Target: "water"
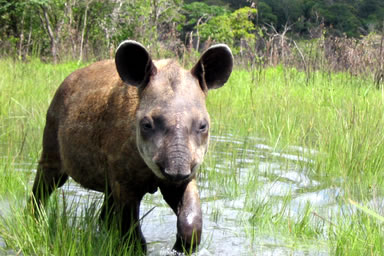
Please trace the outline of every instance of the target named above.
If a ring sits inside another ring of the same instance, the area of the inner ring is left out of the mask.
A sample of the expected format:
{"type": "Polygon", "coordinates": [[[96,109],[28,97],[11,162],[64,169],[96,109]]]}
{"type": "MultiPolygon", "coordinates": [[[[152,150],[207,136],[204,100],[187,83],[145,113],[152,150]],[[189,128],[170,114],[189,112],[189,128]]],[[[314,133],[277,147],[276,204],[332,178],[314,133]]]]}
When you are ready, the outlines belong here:
{"type": "MultiPolygon", "coordinates": [[[[239,138],[229,135],[224,136],[212,136],[210,154],[206,164],[199,177],[199,184],[203,215],[203,232],[202,243],[197,256],[216,255],[330,255],[329,248],[314,241],[312,247],[291,246],[284,234],[277,234],[259,231],[250,236],[250,220],[254,214],[247,205],[252,204],[269,204],[272,213],[278,213],[285,209],[290,209],[283,214],[293,219],[301,217],[309,201],[314,213],[325,218],[342,210],[338,199],[343,195],[343,191],[337,187],[330,187],[315,176],[311,168],[314,161],[310,158],[319,153],[295,146],[289,147],[283,152],[277,151],[272,147],[264,144],[263,139],[253,138],[239,138]]],[[[158,192],[153,195],[147,195],[142,202],[141,215],[145,214],[155,206],[156,208],[147,215],[142,223],[142,229],[148,243],[148,255],[167,255],[175,240],[176,230],[176,217],[158,192]]],[[[80,212],[94,201],[101,202],[102,194],[96,192],[85,190],[71,180],[61,188],[67,201],[80,212]]],[[[4,247],[4,242],[0,237],[0,247],[4,247]]],[[[255,224],[252,228],[257,229],[259,225],[255,224]]]]}

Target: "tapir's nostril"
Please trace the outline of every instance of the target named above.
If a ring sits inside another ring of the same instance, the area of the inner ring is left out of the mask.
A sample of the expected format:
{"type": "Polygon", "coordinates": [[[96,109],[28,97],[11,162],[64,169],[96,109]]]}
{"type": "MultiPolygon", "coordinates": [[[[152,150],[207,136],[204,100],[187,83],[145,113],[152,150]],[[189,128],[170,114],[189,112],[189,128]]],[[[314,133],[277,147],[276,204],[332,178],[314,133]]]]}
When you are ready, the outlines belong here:
{"type": "Polygon", "coordinates": [[[163,169],[162,172],[167,179],[174,182],[178,182],[186,180],[190,177],[190,171],[186,172],[183,172],[179,170],[175,171],[173,171],[169,169],[165,168],[167,169],[163,169]]]}
{"type": "Polygon", "coordinates": [[[159,158],[161,157],[155,157],[153,160],[164,177],[168,180],[172,182],[180,182],[188,180],[191,176],[192,172],[192,165],[189,160],[190,159],[185,159],[181,157],[172,157],[164,158],[166,157],[159,158]]]}
{"type": "Polygon", "coordinates": [[[155,162],[159,169],[160,169],[161,173],[163,173],[164,175],[165,169],[164,164],[161,162],[155,162]]]}

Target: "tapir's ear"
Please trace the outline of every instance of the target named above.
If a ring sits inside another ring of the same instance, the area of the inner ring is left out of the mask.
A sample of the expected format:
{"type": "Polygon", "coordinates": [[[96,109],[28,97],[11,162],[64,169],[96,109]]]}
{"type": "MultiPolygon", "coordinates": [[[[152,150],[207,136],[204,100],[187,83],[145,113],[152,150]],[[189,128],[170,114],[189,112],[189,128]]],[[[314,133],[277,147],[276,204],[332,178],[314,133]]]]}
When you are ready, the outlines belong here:
{"type": "Polygon", "coordinates": [[[150,77],[156,73],[156,68],[147,50],[139,43],[135,41],[130,40],[126,40],[121,43],[117,49],[115,56],[115,61],[117,70],[120,77],[127,84],[139,87],[143,87],[147,85],[149,81],[150,77]]]}
{"type": "Polygon", "coordinates": [[[202,55],[200,59],[192,69],[191,72],[198,79],[203,90],[204,91],[221,87],[226,83],[232,71],[233,65],[233,57],[232,53],[230,49],[227,45],[223,44],[219,44],[211,47],[205,51],[202,55]]]}

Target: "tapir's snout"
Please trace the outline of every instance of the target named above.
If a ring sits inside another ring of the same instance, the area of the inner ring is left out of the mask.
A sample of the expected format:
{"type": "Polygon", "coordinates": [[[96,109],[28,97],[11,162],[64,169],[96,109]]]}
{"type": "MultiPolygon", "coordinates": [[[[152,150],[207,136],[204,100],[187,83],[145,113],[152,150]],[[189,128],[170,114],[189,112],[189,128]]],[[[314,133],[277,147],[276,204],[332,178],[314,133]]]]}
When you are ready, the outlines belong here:
{"type": "Polygon", "coordinates": [[[181,170],[179,169],[175,171],[170,169],[163,169],[162,172],[166,178],[173,182],[181,182],[187,180],[191,177],[191,170],[189,169],[181,170]]]}
{"type": "Polygon", "coordinates": [[[170,157],[163,158],[160,160],[156,161],[156,163],[164,177],[170,181],[176,183],[185,181],[191,178],[193,173],[194,168],[191,163],[190,156],[189,152],[173,152],[178,156],[170,157]]]}
{"type": "MultiPolygon", "coordinates": [[[[189,180],[193,175],[196,165],[196,153],[193,146],[193,138],[189,132],[188,128],[183,126],[181,122],[179,123],[176,122],[176,125],[167,128],[159,143],[154,143],[154,145],[160,145],[157,149],[152,160],[163,177],[169,181],[174,183],[178,183],[189,180]]],[[[169,121],[170,124],[173,121],[169,121]]]]}

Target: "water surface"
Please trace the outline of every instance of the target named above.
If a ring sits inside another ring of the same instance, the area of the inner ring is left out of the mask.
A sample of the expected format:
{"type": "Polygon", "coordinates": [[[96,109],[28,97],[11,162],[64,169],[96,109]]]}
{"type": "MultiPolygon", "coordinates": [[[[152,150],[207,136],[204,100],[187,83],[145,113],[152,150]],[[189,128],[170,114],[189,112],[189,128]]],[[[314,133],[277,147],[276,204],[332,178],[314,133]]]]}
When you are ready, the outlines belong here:
{"type": "MultiPolygon", "coordinates": [[[[313,240],[313,246],[292,246],[288,237],[284,234],[279,234],[257,230],[258,224],[249,224],[255,214],[251,209],[250,204],[267,204],[273,213],[278,213],[285,209],[285,215],[293,220],[301,217],[309,201],[314,213],[325,218],[342,210],[339,198],[345,193],[339,188],[330,186],[319,179],[311,169],[313,163],[312,159],[318,152],[295,146],[289,147],[283,151],[279,151],[270,146],[266,145],[264,139],[254,138],[241,138],[230,135],[223,136],[212,136],[210,152],[198,178],[203,214],[203,233],[202,242],[198,255],[331,255],[326,243],[318,243],[313,240]]],[[[167,255],[175,240],[176,232],[176,217],[157,191],[154,195],[147,195],[142,202],[141,216],[155,207],[144,219],[142,223],[142,229],[148,243],[149,255],[167,255]]],[[[103,196],[99,193],[85,190],[71,180],[62,187],[66,199],[79,213],[94,202],[101,204],[103,196]]],[[[0,247],[4,247],[4,242],[0,237],[0,247]]],[[[270,214],[264,218],[271,218],[270,214]]]]}

